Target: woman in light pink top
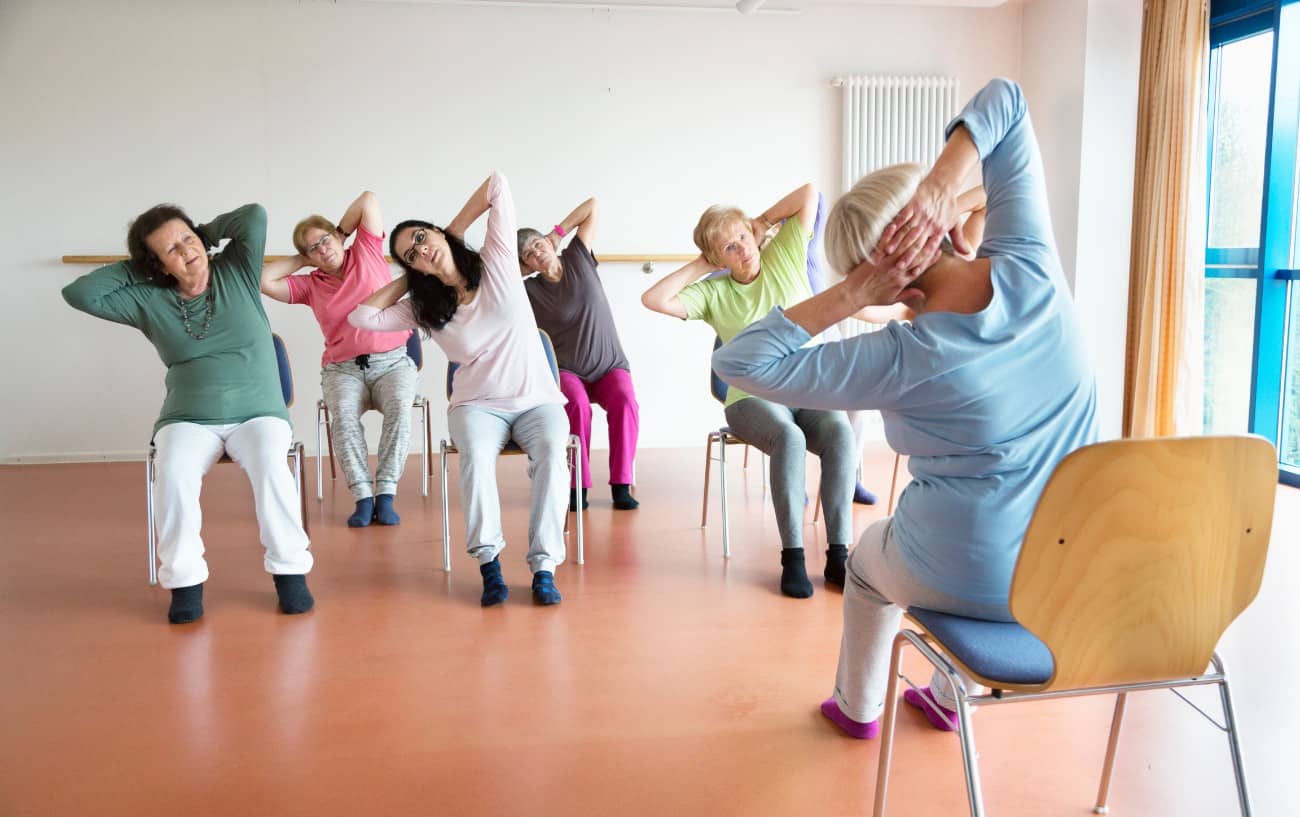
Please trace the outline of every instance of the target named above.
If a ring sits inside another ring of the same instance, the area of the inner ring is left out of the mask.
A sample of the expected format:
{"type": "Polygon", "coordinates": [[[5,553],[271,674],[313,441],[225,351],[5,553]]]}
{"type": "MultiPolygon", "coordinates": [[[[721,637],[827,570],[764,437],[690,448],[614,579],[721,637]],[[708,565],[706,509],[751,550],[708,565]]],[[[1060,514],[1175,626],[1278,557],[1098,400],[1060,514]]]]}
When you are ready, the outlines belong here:
{"type": "Polygon", "coordinates": [[[350,527],[365,527],[373,521],[394,526],[401,520],[394,507],[397,485],[407,459],[411,426],[411,411],[416,385],[416,367],[405,351],[410,329],[379,332],[355,328],[346,319],[359,302],[392,279],[383,250],[382,218],[376,196],[366,190],[347,209],[337,226],[322,216],[312,215],[297,223],[292,238],[299,255],[264,265],[260,287],[265,295],[279,301],[310,306],[325,336],[321,380],[323,397],[331,417],[331,443],[357,507],[347,522],[350,527]],[[383,420],[375,479],[370,478],[366,437],[359,417],[370,407],[381,411],[383,420]],[[353,231],[357,236],[346,250],[342,243],[353,231]],[[311,268],[307,275],[292,274],[301,268],[311,268]]]}
{"type": "Polygon", "coordinates": [[[537,604],[556,604],[562,599],[554,583],[554,570],[564,559],[563,521],[568,479],[565,457],[568,429],[563,397],[552,374],[519,272],[515,208],[505,176],[494,172],[472,195],[456,217],[444,229],[421,219],[402,221],[391,233],[390,252],[407,273],[371,295],[348,318],[354,326],[377,331],[419,328],[439,344],[450,362],[458,365],[452,383],[448,422],[453,441],[459,451],[461,498],[467,526],[467,550],[478,561],[484,585],[481,603],[487,607],[503,602],[508,594],[497,555],[504,547],[495,472],[498,453],[512,440],[528,455],[532,490],[527,561],[533,574],[532,593],[537,604]],[[464,231],[484,213],[488,214],[486,239],[480,251],[471,250],[463,240],[464,231]]]}

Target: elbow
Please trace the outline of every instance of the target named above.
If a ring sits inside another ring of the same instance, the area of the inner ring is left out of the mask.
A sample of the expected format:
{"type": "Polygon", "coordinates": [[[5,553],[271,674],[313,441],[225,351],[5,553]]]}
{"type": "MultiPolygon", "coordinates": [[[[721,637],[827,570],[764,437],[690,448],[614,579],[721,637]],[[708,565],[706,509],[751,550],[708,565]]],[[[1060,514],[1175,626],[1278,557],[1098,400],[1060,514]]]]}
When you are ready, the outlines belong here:
{"type": "Polygon", "coordinates": [[[658,312],[662,311],[659,304],[659,299],[655,297],[652,290],[648,290],[641,295],[641,302],[644,307],[652,311],[658,312]]]}
{"type": "Polygon", "coordinates": [[[714,371],[724,380],[733,385],[738,385],[738,381],[746,379],[751,372],[753,367],[744,356],[737,354],[735,349],[729,343],[713,352],[711,364],[714,371]]]}

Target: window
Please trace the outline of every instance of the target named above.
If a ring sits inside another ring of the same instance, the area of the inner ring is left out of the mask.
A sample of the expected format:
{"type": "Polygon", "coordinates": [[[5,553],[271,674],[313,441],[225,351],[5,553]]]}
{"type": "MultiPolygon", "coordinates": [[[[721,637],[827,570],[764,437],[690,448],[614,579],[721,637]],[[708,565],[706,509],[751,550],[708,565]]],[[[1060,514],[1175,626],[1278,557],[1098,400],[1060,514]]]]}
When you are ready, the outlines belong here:
{"type": "Polygon", "coordinates": [[[1280,479],[1300,486],[1300,289],[1296,286],[1300,232],[1296,154],[1300,143],[1300,0],[1212,0],[1209,105],[1205,326],[1205,428],[1207,432],[1253,432],[1273,440],[1278,447],[1280,479]]]}

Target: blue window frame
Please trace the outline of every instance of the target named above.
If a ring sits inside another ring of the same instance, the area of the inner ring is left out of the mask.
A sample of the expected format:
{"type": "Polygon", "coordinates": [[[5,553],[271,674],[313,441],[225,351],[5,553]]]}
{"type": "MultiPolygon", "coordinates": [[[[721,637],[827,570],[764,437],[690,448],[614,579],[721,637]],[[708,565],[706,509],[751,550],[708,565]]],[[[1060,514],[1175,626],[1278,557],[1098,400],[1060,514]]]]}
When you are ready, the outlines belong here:
{"type": "Polygon", "coordinates": [[[1206,428],[1211,431],[1251,431],[1272,440],[1279,450],[1279,480],[1300,487],[1300,297],[1297,246],[1300,242],[1300,209],[1297,205],[1297,148],[1300,141],[1300,0],[1212,0],[1207,168],[1206,305],[1206,428]]]}

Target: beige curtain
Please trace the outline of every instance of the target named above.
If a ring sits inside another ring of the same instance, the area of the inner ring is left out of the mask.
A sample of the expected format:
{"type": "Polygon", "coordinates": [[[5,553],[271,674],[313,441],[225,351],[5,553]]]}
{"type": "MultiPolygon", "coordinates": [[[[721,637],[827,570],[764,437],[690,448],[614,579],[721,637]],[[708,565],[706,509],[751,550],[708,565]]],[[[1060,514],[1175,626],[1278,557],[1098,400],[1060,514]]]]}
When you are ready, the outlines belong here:
{"type": "Polygon", "coordinates": [[[1200,338],[1205,216],[1204,131],[1206,69],[1209,51],[1208,9],[1204,0],[1148,0],[1144,9],[1140,76],[1123,429],[1126,438],[1199,432],[1200,338]]]}

